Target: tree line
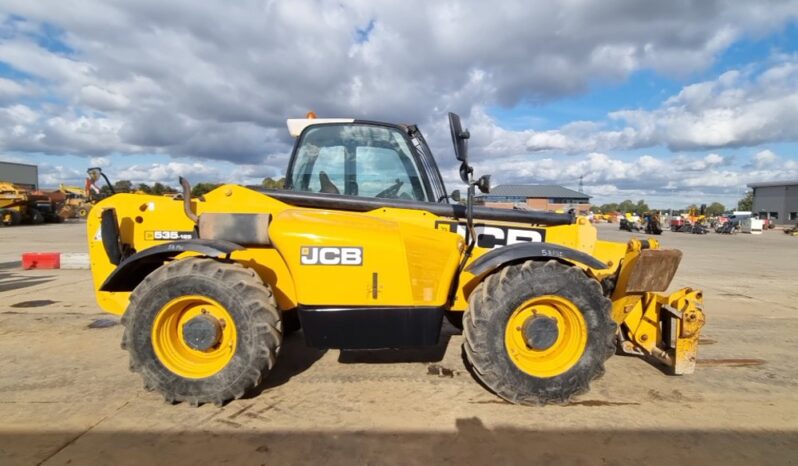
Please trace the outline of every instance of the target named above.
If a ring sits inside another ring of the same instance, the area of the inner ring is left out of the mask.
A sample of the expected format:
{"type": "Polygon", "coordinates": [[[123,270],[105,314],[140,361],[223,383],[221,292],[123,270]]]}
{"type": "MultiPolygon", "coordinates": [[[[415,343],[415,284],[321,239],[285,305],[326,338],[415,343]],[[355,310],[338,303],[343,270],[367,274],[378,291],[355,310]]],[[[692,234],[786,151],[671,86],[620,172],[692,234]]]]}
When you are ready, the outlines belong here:
{"type": "MultiPolygon", "coordinates": [[[[171,195],[180,193],[183,190],[157,182],[151,185],[146,183],[134,183],[129,180],[120,180],[113,183],[113,188],[116,193],[133,193],[157,195],[171,195]]],[[[193,197],[201,196],[222,185],[219,183],[199,182],[192,186],[191,193],[193,197]]],[[[248,186],[251,187],[261,187],[269,189],[282,189],[285,182],[285,178],[274,179],[269,177],[263,179],[260,186],[248,186]]],[[[101,194],[109,195],[111,191],[107,185],[104,185],[100,188],[101,194]]]]}
{"type": "MultiPolygon", "coordinates": [[[[180,190],[158,182],[151,185],[144,183],[135,184],[129,180],[121,180],[114,183],[114,190],[118,193],[129,193],[133,192],[156,195],[163,195],[178,194],[180,190]]],[[[607,214],[611,212],[634,213],[638,215],[642,215],[651,210],[643,199],[637,201],[625,200],[619,203],[609,203],[591,207],[591,212],[607,214]]],[[[198,197],[222,185],[215,183],[199,182],[192,187],[192,196],[198,197]]],[[[285,182],[285,178],[274,179],[266,176],[258,187],[269,189],[283,189],[285,182]]],[[[748,191],[743,198],[738,201],[737,209],[741,211],[751,211],[753,207],[753,191],[748,191]]],[[[726,207],[718,202],[713,202],[706,209],[705,213],[709,216],[719,216],[726,212],[726,207]]],[[[102,186],[101,190],[102,194],[110,194],[109,186],[102,186]]],[[[693,204],[684,209],[689,210],[693,208],[698,209],[697,205],[693,204]]]]}
{"type": "MultiPolygon", "coordinates": [[[[633,201],[631,200],[625,200],[619,203],[609,203],[598,206],[594,206],[590,209],[595,213],[600,213],[605,214],[614,212],[631,213],[639,215],[643,215],[651,210],[644,200],[633,201]]],[[[718,216],[726,212],[726,207],[722,204],[718,202],[714,202],[705,208],[705,214],[708,216],[718,216]]],[[[692,209],[699,210],[698,205],[692,204],[683,209],[672,209],[675,210],[683,210],[688,211],[692,209]]]]}

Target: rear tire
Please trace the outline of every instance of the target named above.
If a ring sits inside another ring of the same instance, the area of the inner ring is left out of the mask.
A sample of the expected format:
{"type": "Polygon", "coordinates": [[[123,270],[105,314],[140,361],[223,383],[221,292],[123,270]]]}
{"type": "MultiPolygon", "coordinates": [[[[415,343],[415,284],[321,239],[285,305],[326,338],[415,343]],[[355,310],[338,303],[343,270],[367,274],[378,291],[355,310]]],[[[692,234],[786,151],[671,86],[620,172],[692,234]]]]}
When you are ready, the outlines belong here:
{"type": "Polygon", "coordinates": [[[464,318],[464,353],[475,377],[497,395],[510,402],[528,405],[542,405],[548,403],[567,403],[571,397],[588,391],[590,382],[604,374],[604,362],[614,353],[616,325],[611,316],[611,302],[603,294],[600,284],[579,269],[552,260],[545,263],[532,261],[508,266],[489,276],[476,287],[469,298],[469,306],[464,318]],[[541,348],[533,349],[522,339],[521,347],[517,346],[516,332],[527,328],[527,322],[547,316],[557,321],[557,333],[537,341],[547,340],[541,348]],[[563,317],[557,320],[550,316],[558,317],[561,306],[563,317]],[[546,302],[556,303],[547,307],[546,302]]]}
{"type": "Polygon", "coordinates": [[[130,353],[130,369],[141,374],[146,389],[160,392],[168,402],[186,401],[195,406],[210,402],[220,405],[230,400],[242,397],[246,392],[259,384],[274,366],[283,340],[281,319],[271,288],[261,280],[254,270],[246,268],[237,263],[226,263],[206,258],[186,258],[168,263],[146,277],[131,294],[130,303],[122,319],[125,329],[121,346],[130,353]],[[222,332],[216,345],[203,351],[185,345],[184,338],[169,338],[184,335],[176,328],[186,325],[182,318],[202,307],[202,314],[215,316],[213,308],[226,317],[220,319],[222,332]],[[200,303],[175,308],[183,300],[200,303]],[[225,332],[232,332],[232,339],[227,347],[225,332]]]}
{"type": "Polygon", "coordinates": [[[30,220],[31,224],[36,225],[38,225],[44,223],[45,219],[43,214],[38,210],[34,208],[30,208],[30,220]]]}

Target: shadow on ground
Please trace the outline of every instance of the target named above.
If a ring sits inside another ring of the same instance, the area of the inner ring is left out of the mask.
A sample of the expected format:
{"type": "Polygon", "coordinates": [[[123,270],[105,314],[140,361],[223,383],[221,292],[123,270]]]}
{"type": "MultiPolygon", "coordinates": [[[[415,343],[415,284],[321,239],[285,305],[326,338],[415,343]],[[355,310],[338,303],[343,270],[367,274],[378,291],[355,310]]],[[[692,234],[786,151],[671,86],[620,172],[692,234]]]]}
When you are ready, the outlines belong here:
{"type": "Polygon", "coordinates": [[[434,345],[423,347],[417,347],[394,349],[370,350],[342,350],[337,361],[344,364],[375,364],[398,363],[427,362],[438,362],[442,361],[447,349],[451,336],[461,334],[460,330],[452,326],[444,320],[438,343],[434,345]]]}
{"type": "Polygon", "coordinates": [[[243,397],[246,399],[254,398],[261,394],[265,390],[282,385],[289,381],[293,377],[302,373],[307,370],[326,353],[326,351],[308,347],[305,343],[303,333],[300,331],[289,334],[285,337],[283,343],[277,362],[274,368],[260,385],[251,390],[243,397]]]}
{"type": "Polygon", "coordinates": [[[21,271],[16,269],[20,263],[18,262],[4,262],[0,264],[0,292],[11,291],[49,282],[55,279],[51,276],[34,275],[23,275],[21,271]]]}
{"type": "Polygon", "coordinates": [[[5,465],[26,464],[145,464],[160,465],[189,464],[372,464],[586,464],[726,464],[787,464],[795,460],[796,432],[613,430],[564,430],[542,431],[536,429],[486,428],[479,418],[460,418],[453,432],[427,431],[273,431],[269,432],[228,430],[209,432],[100,432],[91,429],[85,432],[5,432],[0,435],[0,463],[5,465]]]}
{"type": "Polygon", "coordinates": [[[4,270],[17,268],[21,267],[21,261],[10,261],[8,262],[0,262],[0,270],[4,270]]]}
{"type": "MultiPolygon", "coordinates": [[[[256,397],[264,391],[284,384],[296,376],[306,371],[323,356],[327,350],[313,348],[306,346],[303,332],[299,330],[291,333],[285,337],[281,351],[274,369],[262,383],[246,394],[244,398],[248,399],[256,397]]],[[[421,362],[440,362],[445,355],[451,336],[460,334],[460,330],[445,323],[442,328],[438,343],[433,346],[396,349],[368,350],[342,350],[337,361],[344,364],[375,364],[421,362]]]]}

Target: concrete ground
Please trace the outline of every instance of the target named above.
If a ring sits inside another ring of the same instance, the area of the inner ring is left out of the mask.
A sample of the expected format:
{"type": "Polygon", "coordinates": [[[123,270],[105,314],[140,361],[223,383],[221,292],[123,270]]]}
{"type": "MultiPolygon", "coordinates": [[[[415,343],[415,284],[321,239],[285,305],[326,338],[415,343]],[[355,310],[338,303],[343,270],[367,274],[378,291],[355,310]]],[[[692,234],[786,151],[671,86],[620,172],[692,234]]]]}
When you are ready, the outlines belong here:
{"type": "MultiPolygon", "coordinates": [[[[103,314],[95,304],[89,271],[20,271],[19,254],[27,250],[86,251],[83,224],[0,228],[0,465],[59,464],[422,464],[435,463],[516,464],[536,462],[575,464],[796,464],[798,460],[798,364],[794,357],[798,342],[798,239],[770,231],[760,236],[688,235],[667,232],[659,238],[665,246],[684,250],[684,259],[674,285],[703,287],[707,319],[696,374],[675,378],[636,358],[616,356],[607,361],[607,375],[592,384],[592,391],[568,406],[524,407],[506,404],[477,384],[461,363],[461,335],[447,326],[438,347],[418,350],[369,352],[316,351],[305,347],[300,333],[288,338],[275,371],[250,397],[221,406],[166,405],[159,395],[143,391],[139,377],[127,371],[127,355],[119,347],[122,330],[116,318],[103,314]]],[[[633,236],[614,225],[599,225],[599,237],[624,241],[633,236]]]]}

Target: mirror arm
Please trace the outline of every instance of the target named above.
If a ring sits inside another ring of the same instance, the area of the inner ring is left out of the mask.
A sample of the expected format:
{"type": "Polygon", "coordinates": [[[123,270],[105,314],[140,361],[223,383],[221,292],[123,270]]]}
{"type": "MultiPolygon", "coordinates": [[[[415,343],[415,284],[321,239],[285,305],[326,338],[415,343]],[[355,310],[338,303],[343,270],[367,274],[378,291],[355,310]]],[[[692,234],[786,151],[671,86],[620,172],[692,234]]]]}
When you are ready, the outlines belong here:
{"type": "Polygon", "coordinates": [[[467,193],[466,212],[467,234],[466,240],[467,242],[467,248],[465,254],[466,260],[470,255],[476,243],[476,234],[473,223],[473,208],[476,184],[473,179],[473,169],[468,165],[468,186],[467,193]]]}
{"type": "Polygon", "coordinates": [[[105,174],[104,172],[100,172],[101,175],[104,179],[112,194],[112,195],[116,194],[115,190],[109,179],[105,174]]]}

